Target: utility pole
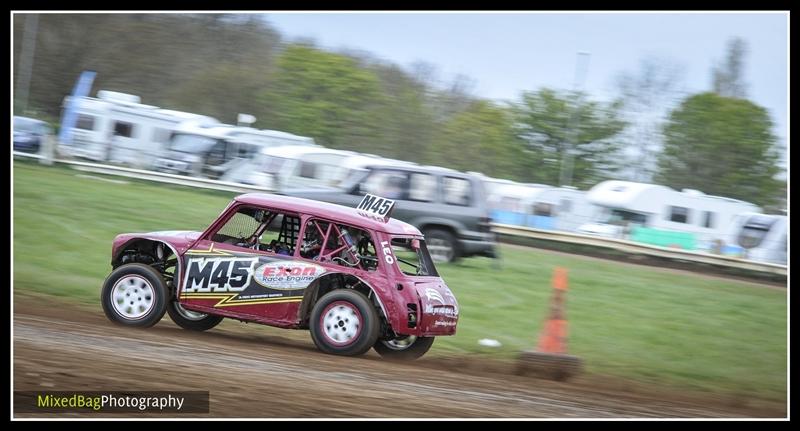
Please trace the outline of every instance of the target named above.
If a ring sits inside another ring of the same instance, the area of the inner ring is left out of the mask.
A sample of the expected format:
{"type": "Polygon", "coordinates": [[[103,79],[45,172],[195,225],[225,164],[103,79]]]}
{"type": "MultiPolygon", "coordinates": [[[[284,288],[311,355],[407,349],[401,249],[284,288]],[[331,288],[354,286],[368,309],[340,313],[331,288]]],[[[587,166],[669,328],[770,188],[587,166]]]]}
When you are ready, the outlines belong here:
{"type": "Polygon", "coordinates": [[[17,73],[18,79],[17,94],[19,98],[21,110],[20,114],[24,116],[27,107],[30,83],[32,72],[33,60],[36,44],[36,37],[38,29],[38,14],[31,14],[26,16],[24,35],[21,48],[19,64],[17,73]]]}
{"type": "Polygon", "coordinates": [[[587,73],[590,53],[579,50],[576,63],[575,78],[573,85],[573,89],[576,97],[575,103],[569,124],[569,132],[570,136],[562,157],[562,163],[560,177],[560,186],[571,186],[573,166],[574,162],[572,153],[573,147],[577,145],[580,121],[579,117],[582,98],[582,88],[587,73]],[[582,68],[581,60],[585,58],[585,63],[582,68]]]}

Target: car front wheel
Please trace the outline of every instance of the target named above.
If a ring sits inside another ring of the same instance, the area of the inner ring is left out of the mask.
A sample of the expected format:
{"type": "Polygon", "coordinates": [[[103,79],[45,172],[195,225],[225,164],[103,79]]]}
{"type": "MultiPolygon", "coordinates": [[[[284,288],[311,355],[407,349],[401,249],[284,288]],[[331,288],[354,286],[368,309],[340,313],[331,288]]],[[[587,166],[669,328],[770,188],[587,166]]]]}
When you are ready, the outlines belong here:
{"type": "Polygon", "coordinates": [[[107,278],[104,283],[101,294],[101,302],[106,316],[113,322],[129,326],[148,327],[155,325],[163,316],[166,310],[167,300],[167,289],[163,277],[154,269],[147,265],[136,263],[119,266],[107,278]]]}
{"type": "Polygon", "coordinates": [[[423,356],[430,348],[434,341],[435,337],[424,337],[408,336],[404,338],[392,340],[378,340],[373,348],[383,357],[387,359],[406,360],[414,360],[423,356]]]}
{"type": "Polygon", "coordinates": [[[319,349],[327,353],[348,356],[354,356],[364,354],[374,345],[378,336],[379,326],[378,316],[373,306],[363,294],[353,290],[334,290],[321,298],[315,305],[312,311],[310,322],[310,330],[313,341],[319,349]]]}

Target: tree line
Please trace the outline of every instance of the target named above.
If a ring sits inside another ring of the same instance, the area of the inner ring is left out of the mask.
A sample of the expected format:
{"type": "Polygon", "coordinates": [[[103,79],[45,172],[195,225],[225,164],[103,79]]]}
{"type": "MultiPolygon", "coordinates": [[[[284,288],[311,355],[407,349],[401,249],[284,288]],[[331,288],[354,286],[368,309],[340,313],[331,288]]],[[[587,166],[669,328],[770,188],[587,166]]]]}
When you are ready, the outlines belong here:
{"type": "MultiPolygon", "coordinates": [[[[785,200],[785,182],[776,180],[778,155],[769,112],[746,99],[742,75],[745,44],[735,39],[729,47],[727,61],[712,70],[714,86],[706,93],[682,95],[671,110],[654,116],[649,114],[667,106],[665,95],[674,94],[675,77],[654,62],[645,62],[639,74],[620,75],[618,97],[609,103],[591,99],[590,95],[551,87],[523,91],[516,100],[504,102],[485,100],[473,94],[471,80],[463,76],[444,80],[432,64],[420,62],[404,67],[361,51],[333,51],[320,48],[311,41],[287,41],[260,15],[202,14],[39,14],[28,96],[24,101],[15,93],[14,108],[17,115],[29,113],[57,124],[64,96],[68,95],[81,71],[89,69],[98,73],[92,90],[107,89],[140,95],[144,103],[212,116],[232,124],[240,112],[257,116],[256,127],[280,130],[312,137],[321,145],[484,174],[524,182],[558,185],[567,155],[571,161],[571,184],[584,190],[605,179],[651,180],[675,188],[691,188],[765,205],[781,205],[785,200]],[[640,148],[632,157],[625,148],[640,148]]],[[[14,82],[20,78],[20,61],[26,23],[32,15],[14,15],[14,82]]]]}

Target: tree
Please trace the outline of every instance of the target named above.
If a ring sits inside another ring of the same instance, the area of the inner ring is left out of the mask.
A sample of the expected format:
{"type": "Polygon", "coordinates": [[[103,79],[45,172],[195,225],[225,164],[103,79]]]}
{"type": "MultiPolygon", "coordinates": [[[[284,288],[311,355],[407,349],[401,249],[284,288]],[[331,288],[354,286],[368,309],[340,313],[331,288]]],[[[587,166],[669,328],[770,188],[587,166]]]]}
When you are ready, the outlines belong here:
{"type": "Polygon", "coordinates": [[[671,114],[665,130],[665,141],[664,150],[658,160],[658,171],[656,182],[678,189],[691,188],[698,189],[710,194],[745,200],[764,206],[774,202],[781,187],[775,177],[779,170],[777,165],[778,155],[775,146],[776,137],[771,133],[772,123],[766,110],[746,100],[725,97],[712,93],[703,93],[688,97],[671,114]]]}
{"type": "Polygon", "coordinates": [[[515,135],[524,142],[525,166],[525,176],[528,181],[555,185],[559,183],[561,170],[567,151],[572,153],[572,184],[581,187],[589,187],[608,177],[618,169],[620,146],[617,137],[624,127],[624,122],[620,118],[621,101],[605,104],[591,101],[581,102],[580,93],[568,93],[562,94],[547,88],[535,92],[524,92],[521,101],[515,105],[515,135]],[[577,125],[576,130],[570,130],[577,125]]]}
{"type": "Polygon", "coordinates": [[[662,128],[667,116],[679,101],[678,92],[682,77],[682,68],[668,60],[652,57],[647,57],[641,61],[639,69],[636,73],[622,73],[617,77],[616,84],[622,98],[624,116],[628,125],[620,136],[625,143],[629,161],[626,175],[632,180],[642,182],[649,182],[656,169],[655,160],[663,143],[662,128]]]}
{"type": "Polygon", "coordinates": [[[747,52],[747,47],[745,41],[739,38],[734,38],[728,42],[727,55],[725,63],[719,66],[714,67],[712,72],[713,86],[713,91],[717,94],[721,96],[736,98],[746,98],[746,85],[744,81],[744,57],[747,52]]]}
{"type": "Polygon", "coordinates": [[[521,142],[514,135],[511,109],[497,106],[487,101],[475,101],[465,110],[457,114],[440,129],[431,146],[434,150],[429,153],[429,163],[465,171],[477,171],[493,177],[522,180],[524,173],[520,161],[524,157],[521,142]]]}
{"type": "Polygon", "coordinates": [[[358,67],[357,62],[348,56],[327,52],[311,46],[292,44],[276,59],[276,68],[270,88],[261,95],[262,103],[270,109],[269,125],[276,129],[313,137],[323,145],[335,148],[365,151],[370,148],[372,141],[378,137],[376,124],[380,121],[375,110],[383,101],[377,76],[371,71],[358,67]]]}

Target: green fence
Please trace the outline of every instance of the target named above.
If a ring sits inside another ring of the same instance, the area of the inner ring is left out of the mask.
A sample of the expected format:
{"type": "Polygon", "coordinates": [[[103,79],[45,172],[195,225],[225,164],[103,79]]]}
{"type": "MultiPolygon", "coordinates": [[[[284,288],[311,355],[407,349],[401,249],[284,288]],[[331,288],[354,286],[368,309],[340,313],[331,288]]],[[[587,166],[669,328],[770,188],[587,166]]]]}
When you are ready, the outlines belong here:
{"type": "Polygon", "coordinates": [[[672,247],[687,250],[696,250],[696,241],[695,234],[686,232],[670,231],[651,228],[636,227],[632,229],[630,239],[633,241],[664,247],[672,247]]]}

